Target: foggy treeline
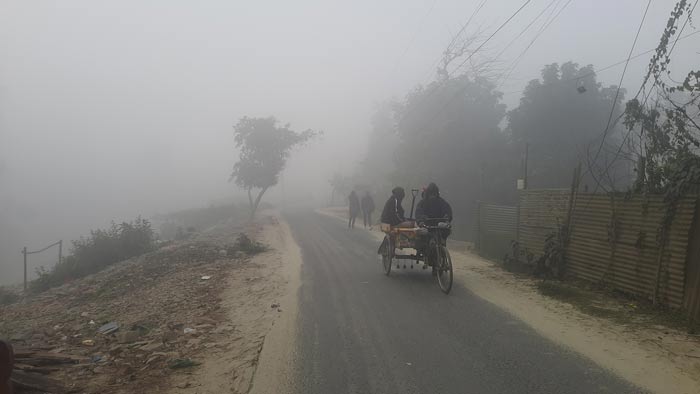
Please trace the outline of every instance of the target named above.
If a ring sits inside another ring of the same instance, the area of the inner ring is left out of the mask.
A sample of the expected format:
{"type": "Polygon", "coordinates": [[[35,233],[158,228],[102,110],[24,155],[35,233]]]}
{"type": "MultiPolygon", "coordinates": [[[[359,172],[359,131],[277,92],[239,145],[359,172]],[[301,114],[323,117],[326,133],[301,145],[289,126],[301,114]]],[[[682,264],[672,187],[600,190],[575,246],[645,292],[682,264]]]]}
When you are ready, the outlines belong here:
{"type": "MultiPolygon", "coordinates": [[[[516,179],[525,178],[526,164],[528,188],[570,188],[574,170],[580,164],[585,165],[592,146],[601,141],[617,90],[617,86],[605,86],[598,82],[592,65],[581,66],[572,62],[548,64],[542,68],[541,77],[527,83],[518,106],[508,111],[494,79],[487,76],[465,74],[436,80],[426,86],[417,86],[404,99],[381,102],[375,109],[367,153],[356,172],[336,179],[345,188],[367,189],[385,199],[393,184],[415,189],[435,181],[441,188],[442,194],[451,202],[456,212],[456,224],[460,236],[469,238],[477,201],[514,205],[517,196],[516,179]]],[[[633,176],[627,162],[621,161],[612,166],[610,186],[623,189],[629,185],[633,176]]],[[[614,125],[605,142],[606,146],[615,147],[619,142],[618,133],[619,125],[614,125]]],[[[613,116],[618,117],[622,110],[623,95],[619,94],[613,116]]],[[[582,188],[595,187],[595,180],[585,175],[582,188]]],[[[608,154],[601,154],[595,161],[607,164],[608,154]]]]}

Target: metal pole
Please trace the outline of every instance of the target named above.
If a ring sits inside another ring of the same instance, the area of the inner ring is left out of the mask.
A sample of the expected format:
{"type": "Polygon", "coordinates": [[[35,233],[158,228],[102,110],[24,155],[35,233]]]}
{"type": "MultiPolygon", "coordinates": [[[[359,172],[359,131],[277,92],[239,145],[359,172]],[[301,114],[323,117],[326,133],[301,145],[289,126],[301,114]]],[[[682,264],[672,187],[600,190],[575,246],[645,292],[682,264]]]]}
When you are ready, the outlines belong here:
{"type": "Polygon", "coordinates": [[[524,168],[523,189],[527,189],[528,187],[528,161],[529,147],[529,143],[526,143],[525,147],[524,168]]]}
{"type": "Polygon", "coordinates": [[[23,255],[23,260],[24,276],[24,280],[23,282],[24,286],[24,290],[26,293],[27,289],[27,250],[26,246],[25,246],[22,251],[23,255]]]}

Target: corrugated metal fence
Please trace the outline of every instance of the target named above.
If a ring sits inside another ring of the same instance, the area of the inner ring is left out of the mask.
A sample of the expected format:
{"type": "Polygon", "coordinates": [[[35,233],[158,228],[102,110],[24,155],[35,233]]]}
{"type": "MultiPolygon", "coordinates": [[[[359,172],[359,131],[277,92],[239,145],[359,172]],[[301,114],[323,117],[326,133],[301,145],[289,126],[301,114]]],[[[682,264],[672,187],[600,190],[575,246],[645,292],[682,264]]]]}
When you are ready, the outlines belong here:
{"type": "Polygon", "coordinates": [[[651,299],[655,298],[661,304],[680,309],[683,303],[686,259],[690,233],[695,212],[695,198],[686,198],[679,203],[669,230],[668,243],[660,247],[659,231],[667,208],[661,196],[633,196],[626,198],[622,195],[578,194],[572,214],[569,245],[566,250],[568,271],[575,276],[595,282],[606,283],[619,290],[651,299]]]}
{"type": "MultiPolygon", "coordinates": [[[[659,229],[665,216],[666,207],[661,196],[643,196],[639,195],[578,193],[575,197],[569,224],[569,242],[566,250],[567,272],[573,276],[599,283],[604,283],[616,289],[632,294],[656,300],[661,304],[676,308],[683,308],[700,319],[700,245],[689,251],[692,236],[700,240],[700,234],[693,234],[697,196],[688,196],[679,203],[669,230],[668,241],[662,248],[659,244],[659,229]]],[[[570,190],[525,190],[520,193],[519,233],[520,245],[535,256],[541,255],[545,237],[566,223],[569,212],[570,190]]]]}
{"type": "Polygon", "coordinates": [[[481,256],[498,259],[503,258],[511,249],[511,242],[516,239],[517,229],[517,207],[513,206],[507,206],[483,203],[478,203],[478,215],[475,244],[481,256]]]}
{"type": "Polygon", "coordinates": [[[566,189],[541,189],[519,191],[519,227],[518,239],[521,247],[533,254],[535,258],[542,254],[545,239],[549,234],[557,231],[558,226],[564,224],[568,210],[568,203],[570,196],[570,191],[566,189]]]}

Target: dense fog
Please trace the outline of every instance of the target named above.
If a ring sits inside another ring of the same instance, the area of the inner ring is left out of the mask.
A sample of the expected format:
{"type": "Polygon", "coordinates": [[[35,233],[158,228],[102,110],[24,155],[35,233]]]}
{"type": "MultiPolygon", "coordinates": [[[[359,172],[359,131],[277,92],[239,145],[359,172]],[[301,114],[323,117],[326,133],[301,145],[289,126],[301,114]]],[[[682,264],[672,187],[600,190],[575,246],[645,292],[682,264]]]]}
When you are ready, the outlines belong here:
{"type": "MultiPolygon", "coordinates": [[[[275,117],[295,130],[313,129],[323,134],[293,151],[279,182],[262,200],[281,205],[301,200],[320,206],[329,202],[333,174],[353,175],[364,162],[377,109],[388,100],[403,100],[416,86],[434,82],[443,51],[482,2],[457,0],[305,1],[44,1],[3,0],[0,4],[0,285],[21,281],[21,247],[40,248],[61,238],[66,243],[114,221],[126,220],[233,199],[247,200],[244,191],[228,180],[238,156],[234,143],[233,127],[241,117],[275,117]]],[[[598,70],[626,59],[644,10],[640,1],[564,1],[533,0],[473,57],[493,61],[489,75],[497,80],[495,90],[504,93],[497,101],[504,106],[497,124],[506,129],[506,112],[517,107],[528,80],[537,79],[546,64],[572,62],[598,70]],[[536,39],[536,26],[559,9],[560,13],[536,39]],[[538,14],[543,16],[532,29],[518,36],[538,14]],[[501,71],[513,66],[506,78],[501,71]]],[[[523,4],[522,0],[487,1],[461,36],[483,42],[523,4]]],[[[653,1],[633,54],[655,49],[675,0],[653,1]]],[[[683,74],[698,63],[699,35],[678,41],[671,69],[683,74]]],[[[630,99],[642,81],[651,53],[631,60],[622,85],[630,99]]],[[[597,82],[608,88],[619,83],[623,63],[596,73],[597,82]]],[[[410,173],[426,159],[418,152],[402,152],[401,167],[410,173]]],[[[54,254],[32,256],[30,270],[54,262],[54,254]]],[[[372,187],[380,204],[390,191],[372,187]]],[[[458,166],[463,159],[458,151],[446,165],[458,166]]],[[[379,155],[394,156],[393,146],[379,148],[379,155]]],[[[382,173],[382,168],[372,167],[361,171],[382,173]]]]}

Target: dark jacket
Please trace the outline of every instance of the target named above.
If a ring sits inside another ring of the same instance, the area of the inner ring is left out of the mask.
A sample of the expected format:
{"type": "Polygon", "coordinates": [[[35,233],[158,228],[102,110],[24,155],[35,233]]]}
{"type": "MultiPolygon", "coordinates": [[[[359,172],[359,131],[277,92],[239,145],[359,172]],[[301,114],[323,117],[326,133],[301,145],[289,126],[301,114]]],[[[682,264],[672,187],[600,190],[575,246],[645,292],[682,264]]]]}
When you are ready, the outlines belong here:
{"type": "Polygon", "coordinates": [[[374,211],[375,207],[374,201],[370,195],[365,195],[362,199],[361,201],[361,205],[362,211],[366,213],[370,213],[374,211]]]}
{"type": "Polygon", "coordinates": [[[426,219],[446,218],[448,221],[452,221],[452,210],[450,205],[442,197],[438,196],[437,197],[425,198],[419,202],[416,208],[416,221],[423,221],[426,219]]]}
{"type": "Polygon", "coordinates": [[[382,212],[381,218],[381,222],[389,224],[393,226],[397,225],[405,221],[404,214],[404,210],[401,205],[400,201],[394,196],[392,195],[386,202],[382,212]]]}
{"type": "Polygon", "coordinates": [[[348,200],[349,198],[349,208],[350,214],[351,216],[355,216],[359,215],[360,208],[360,204],[359,197],[358,199],[356,192],[355,194],[354,192],[349,195],[348,200]]]}

